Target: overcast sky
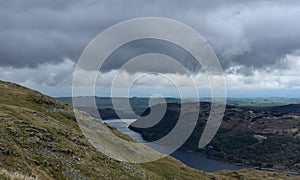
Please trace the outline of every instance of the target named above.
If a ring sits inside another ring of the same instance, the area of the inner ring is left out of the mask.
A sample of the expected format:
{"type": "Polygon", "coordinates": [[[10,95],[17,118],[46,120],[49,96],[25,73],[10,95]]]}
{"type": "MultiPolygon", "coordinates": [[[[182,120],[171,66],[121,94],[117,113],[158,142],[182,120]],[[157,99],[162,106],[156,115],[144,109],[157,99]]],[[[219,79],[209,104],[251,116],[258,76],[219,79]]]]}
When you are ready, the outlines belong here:
{"type": "MultiPolygon", "coordinates": [[[[150,16],[170,18],[181,22],[191,27],[201,34],[209,43],[216,53],[225,73],[229,96],[243,97],[252,96],[275,96],[300,97],[300,1],[296,0],[268,1],[260,0],[244,1],[232,0],[224,1],[214,0],[210,1],[202,0],[193,1],[159,0],[155,1],[129,0],[118,1],[106,0],[90,0],[86,1],[76,0],[51,0],[47,1],[33,0],[0,0],[0,79],[3,80],[16,82],[54,96],[71,96],[72,75],[75,66],[83,50],[92,39],[103,30],[119,22],[133,18],[150,16]]],[[[161,42],[143,41],[145,42],[134,42],[118,50],[106,63],[97,81],[102,86],[97,89],[97,95],[107,95],[107,86],[124,62],[135,55],[147,52],[165,52],[182,59],[182,62],[190,73],[176,73],[167,71],[168,64],[163,65],[159,60],[145,59],[145,66],[136,64],[137,68],[130,68],[122,74],[120,82],[126,82],[144,72],[149,74],[144,78],[136,82],[134,93],[140,96],[146,96],[152,93],[151,87],[159,89],[162,94],[169,96],[177,96],[173,92],[170,83],[150,72],[159,72],[168,74],[180,82],[180,86],[189,87],[185,78],[194,77],[200,90],[209,88],[202,72],[192,63],[187,53],[167,43],[161,42]]],[[[203,90],[203,96],[209,94],[207,90],[203,90]]]]}

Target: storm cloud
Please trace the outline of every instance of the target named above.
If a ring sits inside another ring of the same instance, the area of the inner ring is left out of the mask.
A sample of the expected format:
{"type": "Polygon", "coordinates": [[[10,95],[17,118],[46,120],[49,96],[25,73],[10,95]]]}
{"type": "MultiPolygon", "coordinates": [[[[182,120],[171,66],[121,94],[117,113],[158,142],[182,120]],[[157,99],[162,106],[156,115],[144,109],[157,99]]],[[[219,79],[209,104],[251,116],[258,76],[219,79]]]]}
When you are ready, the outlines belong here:
{"type": "MultiPolygon", "coordinates": [[[[266,0],[246,1],[231,0],[227,1],[176,1],[170,0],[162,1],[158,0],[148,1],[132,0],[128,1],[122,0],[113,1],[107,0],[96,1],[92,0],[87,1],[71,0],[62,1],[58,0],[41,1],[37,0],[1,0],[0,5],[0,68],[5,69],[31,69],[43,67],[50,67],[64,63],[68,59],[73,68],[83,50],[92,39],[103,30],[117,23],[128,19],[148,16],[155,17],[164,17],[177,20],[190,26],[201,34],[209,43],[216,53],[225,72],[229,74],[239,74],[243,76],[254,76],[256,71],[271,71],[275,69],[289,69],[292,62],[287,60],[287,56],[299,56],[300,48],[300,10],[300,2],[295,0],[287,1],[270,1],[266,0]]],[[[163,53],[175,57],[192,72],[200,70],[187,52],[164,42],[143,41],[131,43],[116,51],[104,65],[101,69],[106,72],[120,68],[125,61],[137,55],[156,52],[163,53]]],[[[153,61],[160,66],[159,61],[153,61]]],[[[56,81],[50,83],[52,86],[56,81]]],[[[60,77],[56,77],[58,82],[60,77]]]]}
{"type": "Polygon", "coordinates": [[[216,1],[145,1],[91,1],[46,1],[30,0],[26,1],[18,0],[2,0],[0,6],[0,66],[26,67],[34,67],[42,63],[57,63],[66,58],[77,60],[84,48],[91,39],[106,28],[118,22],[132,18],[147,16],[155,16],[171,18],[182,22],[192,27],[206,38],[217,54],[225,70],[234,65],[240,65],[252,68],[264,68],[272,66],[276,67],[283,62],[286,55],[291,54],[300,48],[300,24],[296,22],[300,19],[300,1],[252,1],[240,3],[240,1],[228,1],[224,2],[216,1]]]}

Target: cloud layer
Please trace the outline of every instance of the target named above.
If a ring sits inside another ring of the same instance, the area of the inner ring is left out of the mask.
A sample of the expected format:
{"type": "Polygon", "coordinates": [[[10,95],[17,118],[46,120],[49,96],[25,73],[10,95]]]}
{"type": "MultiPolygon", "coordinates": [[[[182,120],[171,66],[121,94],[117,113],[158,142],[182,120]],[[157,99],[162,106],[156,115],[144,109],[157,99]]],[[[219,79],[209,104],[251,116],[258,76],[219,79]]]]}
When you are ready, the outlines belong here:
{"type": "Polygon", "coordinates": [[[97,34],[109,26],[126,19],[145,16],[160,16],[178,20],[191,26],[205,37],[216,51],[225,69],[233,65],[241,65],[253,68],[264,68],[280,64],[283,57],[294,52],[300,48],[300,25],[297,21],[300,17],[300,1],[252,1],[244,3],[237,1],[228,1],[224,2],[216,1],[209,2],[205,1],[192,1],[188,3],[181,1],[112,1],[107,0],[101,1],[50,1],[42,2],[35,0],[24,1],[20,0],[3,0],[0,5],[0,46],[1,66],[34,67],[41,63],[58,62],[66,58],[76,60],[89,41],[97,34]]]}
{"type": "MultiPolygon", "coordinates": [[[[299,87],[299,75],[294,68],[299,66],[300,38],[300,1],[293,0],[289,1],[278,0],[270,1],[264,1],[258,0],[243,2],[235,0],[226,1],[180,1],[166,0],[142,1],[138,0],[124,1],[120,0],[114,1],[105,0],[99,1],[90,0],[86,1],[72,0],[62,1],[56,0],[48,1],[30,0],[26,1],[18,0],[1,0],[0,5],[0,58],[1,78],[25,84],[42,84],[48,86],[59,86],[71,83],[72,73],[77,60],[86,45],[99,33],[108,27],[124,20],[147,16],[165,17],[177,20],[190,26],[200,33],[210,44],[215,51],[230,82],[231,88],[240,87],[250,88],[255,87],[293,88],[299,87]]],[[[179,58],[189,71],[193,72],[200,69],[192,63],[191,58],[188,54],[165,43],[143,41],[129,44],[113,54],[102,69],[104,73],[120,68],[127,59],[141,53],[148,52],[165,52],[179,58]]],[[[141,71],[160,71],[164,72],[164,68],[159,61],[153,61],[152,66],[141,67],[141,71]]],[[[139,65],[133,69],[127,69],[131,73],[138,72],[139,65]]]]}

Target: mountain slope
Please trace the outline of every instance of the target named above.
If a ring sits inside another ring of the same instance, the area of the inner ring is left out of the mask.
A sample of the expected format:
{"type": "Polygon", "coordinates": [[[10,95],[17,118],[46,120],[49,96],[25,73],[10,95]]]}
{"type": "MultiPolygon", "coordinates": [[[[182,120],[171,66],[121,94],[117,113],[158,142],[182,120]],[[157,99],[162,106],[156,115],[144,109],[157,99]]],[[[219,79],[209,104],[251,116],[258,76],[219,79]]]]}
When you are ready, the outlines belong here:
{"type": "Polygon", "coordinates": [[[279,106],[271,107],[267,107],[263,108],[263,109],[273,112],[284,113],[299,114],[300,114],[300,104],[289,104],[287,105],[279,106]]]}
{"type": "MultiPolygon", "coordinates": [[[[293,113],[282,113],[263,110],[253,110],[231,106],[227,106],[222,123],[218,132],[211,142],[203,149],[198,149],[198,143],[205,125],[207,121],[210,110],[210,103],[205,102],[201,103],[200,112],[197,124],[192,134],[182,147],[188,149],[198,151],[212,157],[225,160],[230,162],[247,164],[267,168],[273,168],[300,172],[300,114],[293,110],[293,113]]],[[[142,134],[143,138],[149,141],[153,141],[161,138],[170,132],[177,122],[181,108],[180,104],[174,103],[168,103],[165,115],[159,123],[149,128],[136,128],[141,126],[148,118],[140,118],[128,127],[142,134]]],[[[189,110],[193,110],[194,103],[189,103],[184,107],[189,107],[189,110]]],[[[150,109],[145,111],[146,115],[150,109]]],[[[275,109],[281,109],[279,107],[275,109]]]]}
{"type": "MultiPolygon", "coordinates": [[[[133,164],[115,161],[95,149],[85,138],[79,128],[74,117],[73,109],[69,106],[52,98],[15,84],[0,81],[0,120],[1,124],[0,129],[0,179],[30,179],[35,178],[44,180],[45,179],[213,179],[225,178],[236,179],[246,179],[246,177],[263,178],[263,177],[289,179],[296,179],[283,174],[261,172],[250,169],[241,171],[228,171],[211,174],[200,171],[187,167],[180,162],[170,157],[165,158],[154,162],[142,164],[133,164]]],[[[125,139],[132,141],[128,136],[120,133],[114,129],[100,123],[101,127],[112,130],[115,134],[125,139]]]]}
{"type": "MultiPolygon", "coordinates": [[[[142,179],[147,178],[156,179],[177,177],[180,178],[200,178],[211,177],[207,174],[187,167],[172,158],[166,158],[157,162],[139,165],[119,162],[112,159],[97,151],[85,138],[81,132],[77,124],[71,107],[54,99],[15,84],[10,83],[0,82],[0,118],[1,122],[0,131],[0,167],[12,172],[17,171],[25,175],[38,177],[41,179],[86,179],[90,178],[121,179],[142,179]]],[[[116,131],[119,136],[126,138],[128,137],[116,131]]]]}

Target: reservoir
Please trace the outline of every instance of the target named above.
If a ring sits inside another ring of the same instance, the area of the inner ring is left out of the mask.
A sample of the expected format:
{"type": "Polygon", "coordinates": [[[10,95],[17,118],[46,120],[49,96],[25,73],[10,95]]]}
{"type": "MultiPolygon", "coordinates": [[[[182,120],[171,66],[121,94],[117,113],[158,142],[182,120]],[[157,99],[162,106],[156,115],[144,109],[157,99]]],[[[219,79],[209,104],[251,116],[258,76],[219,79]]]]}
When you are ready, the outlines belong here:
{"type": "MultiPolygon", "coordinates": [[[[191,152],[186,150],[180,149],[179,149],[174,152],[170,155],[190,167],[208,172],[213,172],[221,170],[236,170],[249,167],[250,166],[242,165],[238,165],[232,164],[218,160],[209,158],[201,154],[195,152],[191,152]]],[[[146,143],[148,142],[144,140],[139,133],[133,131],[128,128],[129,124],[130,124],[136,120],[134,119],[116,119],[112,120],[108,120],[102,121],[109,125],[116,128],[121,132],[128,135],[137,141],[142,143],[146,143]]]]}

